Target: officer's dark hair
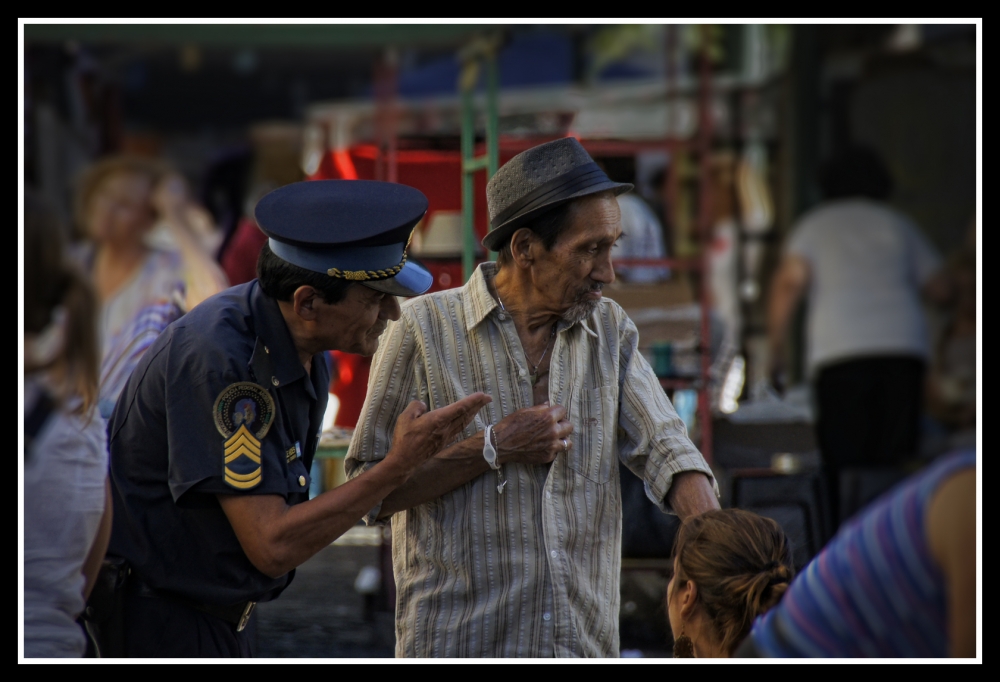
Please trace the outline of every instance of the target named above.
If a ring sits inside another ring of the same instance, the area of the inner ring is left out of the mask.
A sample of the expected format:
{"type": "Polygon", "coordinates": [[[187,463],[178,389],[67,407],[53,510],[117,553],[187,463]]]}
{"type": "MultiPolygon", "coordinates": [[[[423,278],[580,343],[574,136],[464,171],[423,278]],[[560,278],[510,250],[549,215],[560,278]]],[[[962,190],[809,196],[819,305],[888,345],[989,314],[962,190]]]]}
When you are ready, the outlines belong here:
{"type": "Polygon", "coordinates": [[[877,200],[886,200],[893,190],[893,181],[888,169],[881,158],[873,149],[862,146],[851,146],[836,153],[822,165],[819,176],[819,183],[825,200],[832,200],[859,196],[877,200]]]}
{"type": "Polygon", "coordinates": [[[351,281],[332,277],[305,269],[290,263],[276,256],[265,242],[260,252],[257,264],[257,277],[265,294],[279,301],[291,301],[296,290],[302,286],[310,286],[321,292],[324,301],[329,304],[336,304],[344,299],[352,283],[351,281]]]}
{"type": "MultiPolygon", "coordinates": [[[[527,228],[540,238],[545,249],[550,250],[564,230],[568,227],[571,221],[573,201],[570,201],[548,211],[523,224],[516,229],[527,228]]],[[[497,265],[500,269],[505,265],[513,262],[511,244],[513,232],[500,247],[497,259],[497,265]]]]}

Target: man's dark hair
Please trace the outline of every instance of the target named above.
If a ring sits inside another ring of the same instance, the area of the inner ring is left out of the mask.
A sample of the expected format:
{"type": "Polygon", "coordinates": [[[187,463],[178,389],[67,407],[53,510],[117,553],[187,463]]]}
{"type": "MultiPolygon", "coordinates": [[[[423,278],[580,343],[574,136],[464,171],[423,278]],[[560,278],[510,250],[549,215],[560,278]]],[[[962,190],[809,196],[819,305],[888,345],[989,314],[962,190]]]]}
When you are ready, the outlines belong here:
{"type": "MultiPolygon", "coordinates": [[[[569,201],[546,212],[521,225],[518,229],[523,228],[528,228],[540,238],[546,250],[550,250],[570,222],[573,202],[569,201]]],[[[508,238],[499,249],[497,261],[498,267],[502,267],[506,264],[513,261],[511,246],[511,238],[508,238]]]]}
{"type": "Polygon", "coordinates": [[[890,173],[879,155],[872,149],[860,146],[853,146],[837,153],[824,163],[820,172],[819,182],[825,199],[830,200],[860,196],[878,200],[886,200],[893,190],[893,183],[890,173]]]}
{"type": "Polygon", "coordinates": [[[305,269],[290,263],[276,256],[265,242],[260,252],[257,264],[257,277],[265,294],[280,301],[291,301],[295,290],[301,286],[310,286],[321,292],[324,301],[328,304],[335,304],[344,299],[352,283],[351,281],[332,277],[305,269]]]}

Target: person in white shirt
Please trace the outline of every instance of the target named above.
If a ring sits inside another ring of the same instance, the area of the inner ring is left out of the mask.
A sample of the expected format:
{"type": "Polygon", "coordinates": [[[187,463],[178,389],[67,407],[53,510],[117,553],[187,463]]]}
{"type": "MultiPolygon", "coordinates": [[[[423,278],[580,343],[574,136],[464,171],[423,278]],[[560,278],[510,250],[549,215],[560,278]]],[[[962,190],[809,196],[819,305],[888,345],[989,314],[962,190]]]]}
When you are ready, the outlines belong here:
{"type": "Polygon", "coordinates": [[[803,295],[807,296],[806,343],[806,368],[815,390],[817,414],[817,437],[826,471],[835,521],[839,518],[839,470],[848,466],[895,466],[917,456],[925,369],[930,352],[929,334],[921,302],[922,291],[940,265],[940,257],[913,222],[884,202],[892,190],[892,181],[883,163],[873,151],[855,146],[832,157],[822,170],[821,183],[826,201],[802,216],[793,228],[771,287],[767,322],[774,376],[781,385],[783,345],[790,319],[803,295]]]}

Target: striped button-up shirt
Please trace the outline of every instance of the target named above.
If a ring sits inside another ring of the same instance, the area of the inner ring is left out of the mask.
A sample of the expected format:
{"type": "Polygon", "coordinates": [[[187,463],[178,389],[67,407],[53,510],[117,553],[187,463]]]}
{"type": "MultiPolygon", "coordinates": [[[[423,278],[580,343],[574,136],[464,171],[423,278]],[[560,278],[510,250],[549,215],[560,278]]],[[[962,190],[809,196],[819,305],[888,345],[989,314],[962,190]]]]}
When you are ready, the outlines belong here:
{"type": "MultiPolygon", "coordinates": [[[[604,298],[589,317],[571,326],[560,321],[550,363],[549,402],[566,407],[573,428],[573,447],[545,467],[505,463],[501,475],[508,481],[501,495],[497,490],[498,476],[491,470],[439,498],[392,516],[393,564],[397,586],[396,655],[424,657],[617,656],[620,593],[621,511],[618,459],[644,481],[648,497],[666,512],[665,498],[675,474],[691,470],[713,476],[639,350],[637,329],[618,304],[604,298]]],[[[388,326],[373,362],[367,398],[346,461],[351,477],[381,460],[388,452],[396,419],[410,401],[418,398],[435,410],[480,390],[494,398],[464,431],[463,439],[534,403],[528,368],[513,320],[501,310],[487,288],[496,265],[483,264],[464,287],[411,299],[403,305],[401,319],[388,326]]],[[[373,524],[378,507],[366,519],[373,524]]]]}

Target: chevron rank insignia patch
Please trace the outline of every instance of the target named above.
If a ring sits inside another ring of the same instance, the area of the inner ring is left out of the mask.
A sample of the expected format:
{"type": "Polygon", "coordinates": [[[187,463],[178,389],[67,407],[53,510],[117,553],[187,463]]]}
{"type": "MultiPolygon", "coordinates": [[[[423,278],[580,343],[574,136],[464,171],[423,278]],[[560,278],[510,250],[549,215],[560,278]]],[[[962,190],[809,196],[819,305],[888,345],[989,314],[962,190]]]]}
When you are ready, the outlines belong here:
{"type": "Polygon", "coordinates": [[[273,399],[265,389],[253,382],[237,382],[224,389],[215,402],[214,419],[218,430],[225,439],[223,446],[223,470],[225,482],[231,487],[242,490],[252,489],[262,482],[261,441],[268,431],[274,419],[275,410],[273,399]]]}

